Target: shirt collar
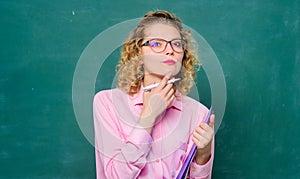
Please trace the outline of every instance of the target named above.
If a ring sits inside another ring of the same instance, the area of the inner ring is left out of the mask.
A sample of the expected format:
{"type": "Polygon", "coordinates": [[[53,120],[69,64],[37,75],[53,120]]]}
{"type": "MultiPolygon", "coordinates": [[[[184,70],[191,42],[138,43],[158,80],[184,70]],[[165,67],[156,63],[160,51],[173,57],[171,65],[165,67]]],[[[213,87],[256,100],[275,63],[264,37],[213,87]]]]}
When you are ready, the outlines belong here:
{"type": "MultiPolygon", "coordinates": [[[[138,93],[134,94],[133,96],[129,96],[130,101],[131,101],[134,106],[138,105],[142,105],[143,103],[143,94],[142,85],[138,93]]],[[[182,94],[177,90],[175,94],[177,97],[173,100],[171,105],[170,106],[171,109],[172,107],[177,109],[181,111],[182,109],[182,94]]]]}

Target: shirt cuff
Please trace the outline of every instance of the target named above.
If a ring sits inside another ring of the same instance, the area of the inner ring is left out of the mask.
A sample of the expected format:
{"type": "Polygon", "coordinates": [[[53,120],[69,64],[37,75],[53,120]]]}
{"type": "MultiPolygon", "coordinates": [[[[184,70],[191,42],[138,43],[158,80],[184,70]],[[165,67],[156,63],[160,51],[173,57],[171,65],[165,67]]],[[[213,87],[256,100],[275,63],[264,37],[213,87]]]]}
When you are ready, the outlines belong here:
{"type": "Polygon", "coordinates": [[[144,156],[150,151],[151,145],[153,140],[151,136],[145,129],[140,126],[137,126],[133,128],[133,129],[129,136],[128,136],[126,140],[126,144],[124,148],[122,148],[122,152],[128,156],[129,156],[130,160],[133,161],[139,160],[140,157],[144,156]]]}
{"type": "Polygon", "coordinates": [[[193,178],[208,178],[211,174],[212,169],[213,157],[211,156],[208,162],[207,162],[203,165],[199,165],[194,161],[193,160],[190,166],[190,177],[193,178]]]}
{"type": "Polygon", "coordinates": [[[153,140],[151,135],[142,127],[140,125],[136,124],[135,128],[134,126],[131,132],[127,138],[127,140],[133,143],[139,145],[139,144],[143,144],[150,145],[151,144],[153,140]]]}

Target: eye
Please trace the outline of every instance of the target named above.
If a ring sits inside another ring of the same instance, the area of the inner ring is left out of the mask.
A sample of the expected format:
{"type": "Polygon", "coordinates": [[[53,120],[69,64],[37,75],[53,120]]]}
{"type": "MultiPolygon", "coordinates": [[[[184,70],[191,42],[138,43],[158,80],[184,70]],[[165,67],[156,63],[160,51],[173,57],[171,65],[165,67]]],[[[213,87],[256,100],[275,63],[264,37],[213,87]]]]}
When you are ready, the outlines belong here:
{"type": "Polygon", "coordinates": [[[157,41],[153,41],[155,40],[149,42],[149,43],[151,47],[160,47],[162,45],[161,42],[157,41]]]}
{"type": "Polygon", "coordinates": [[[171,44],[174,46],[178,47],[182,47],[182,42],[180,41],[175,41],[171,44]]]}

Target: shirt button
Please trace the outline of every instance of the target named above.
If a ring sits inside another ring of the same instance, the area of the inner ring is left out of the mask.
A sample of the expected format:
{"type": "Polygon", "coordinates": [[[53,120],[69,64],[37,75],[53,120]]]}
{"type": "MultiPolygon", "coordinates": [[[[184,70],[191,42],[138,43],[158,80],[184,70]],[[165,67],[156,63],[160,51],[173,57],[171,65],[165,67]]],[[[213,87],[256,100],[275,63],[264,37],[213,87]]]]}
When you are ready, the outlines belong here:
{"type": "Polygon", "coordinates": [[[158,159],[155,161],[158,163],[161,161],[158,159]]]}
{"type": "Polygon", "coordinates": [[[191,169],[192,172],[195,172],[195,167],[192,166],[191,169]]]}

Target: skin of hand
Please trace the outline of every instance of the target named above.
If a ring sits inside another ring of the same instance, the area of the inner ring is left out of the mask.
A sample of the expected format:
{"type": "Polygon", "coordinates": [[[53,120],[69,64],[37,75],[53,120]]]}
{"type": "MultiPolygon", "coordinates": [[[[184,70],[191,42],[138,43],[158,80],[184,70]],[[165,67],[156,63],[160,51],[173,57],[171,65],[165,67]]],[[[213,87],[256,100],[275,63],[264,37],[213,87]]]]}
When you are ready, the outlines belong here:
{"type": "Polygon", "coordinates": [[[139,120],[140,125],[144,127],[150,134],[157,117],[169,106],[175,97],[174,93],[175,93],[174,89],[172,88],[173,84],[166,84],[170,77],[170,74],[166,74],[159,84],[159,86],[147,92],[144,92],[143,97],[143,101],[144,101],[143,105],[143,109],[139,120]]]}
{"type": "Polygon", "coordinates": [[[211,153],[211,145],[214,135],[214,129],[215,115],[212,114],[210,118],[210,120],[209,124],[204,123],[206,122],[201,122],[199,126],[194,130],[192,139],[195,144],[196,144],[197,148],[196,157],[195,155],[195,160],[197,164],[202,165],[206,163],[210,159],[211,153]]]}

